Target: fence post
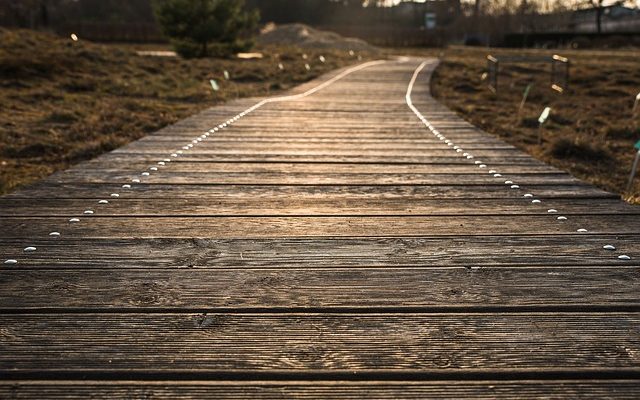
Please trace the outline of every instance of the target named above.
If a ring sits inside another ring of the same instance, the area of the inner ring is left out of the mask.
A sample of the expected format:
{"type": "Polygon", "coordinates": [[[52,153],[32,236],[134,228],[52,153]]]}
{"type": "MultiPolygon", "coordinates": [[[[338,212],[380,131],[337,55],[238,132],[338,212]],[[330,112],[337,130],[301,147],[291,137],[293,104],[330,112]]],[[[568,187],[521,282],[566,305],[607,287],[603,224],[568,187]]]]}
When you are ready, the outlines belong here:
{"type": "Polygon", "coordinates": [[[568,90],[569,86],[569,72],[570,64],[568,58],[557,55],[553,55],[551,59],[551,88],[557,92],[562,93],[568,90]],[[557,78],[558,72],[558,68],[559,64],[564,67],[564,71],[562,74],[562,78],[559,83],[557,78]]]}

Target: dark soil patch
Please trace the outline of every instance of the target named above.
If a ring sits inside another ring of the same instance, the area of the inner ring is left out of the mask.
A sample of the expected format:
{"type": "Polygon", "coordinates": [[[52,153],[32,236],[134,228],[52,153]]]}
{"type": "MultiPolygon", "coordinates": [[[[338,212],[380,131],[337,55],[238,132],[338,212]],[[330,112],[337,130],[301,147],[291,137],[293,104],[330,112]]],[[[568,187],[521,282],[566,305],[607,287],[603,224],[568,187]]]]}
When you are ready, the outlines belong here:
{"type": "Polygon", "coordinates": [[[577,142],[566,137],[562,137],[553,141],[548,151],[549,154],[558,159],[570,159],[591,162],[609,161],[611,158],[610,154],[604,149],[589,142],[577,142]]]}
{"type": "Polygon", "coordinates": [[[480,90],[470,84],[466,83],[460,83],[462,84],[455,85],[453,89],[459,92],[466,93],[475,93],[479,91],[480,90]]]}

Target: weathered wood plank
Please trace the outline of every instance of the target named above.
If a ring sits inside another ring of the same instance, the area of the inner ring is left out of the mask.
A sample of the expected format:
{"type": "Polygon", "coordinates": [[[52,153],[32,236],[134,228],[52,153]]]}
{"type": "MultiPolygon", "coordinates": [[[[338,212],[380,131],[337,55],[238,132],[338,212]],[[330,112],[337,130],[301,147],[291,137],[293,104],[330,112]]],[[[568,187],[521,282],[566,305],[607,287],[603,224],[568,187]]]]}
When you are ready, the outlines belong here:
{"type": "MultiPolygon", "coordinates": [[[[219,155],[214,158],[204,155],[184,153],[180,157],[174,158],[173,162],[240,163],[291,163],[322,164],[342,164],[346,163],[357,164],[381,164],[385,165],[404,164],[436,165],[440,164],[455,165],[470,165],[469,161],[454,155],[433,157],[423,156],[397,156],[393,157],[360,155],[342,156],[329,155],[313,156],[283,155],[274,154],[258,156],[246,156],[230,154],[226,155],[219,155]]],[[[85,165],[93,165],[103,163],[114,163],[121,166],[125,166],[132,163],[158,162],[171,157],[167,157],[170,151],[143,154],[139,153],[120,154],[116,153],[109,153],[99,157],[92,161],[80,164],[78,168],[85,165]]],[[[522,156],[510,156],[508,157],[483,157],[482,161],[496,169],[501,166],[541,166],[543,163],[530,157],[522,156]]]]}
{"type": "Polygon", "coordinates": [[[303,268],[281,269],[219,269],[214,272],[202,269],[146,270],[8,270],[0,274],[0,311],[17,310],[36,310],[49,312],[118,310],[122,311],[159,310],[180,312],[186,310],[271,310],[275,309],[353,311],[360,309],[369,312],[408,309],[438,311],[503,309],[537,311],[567,309],[582,310],[624,307],[640,308],[640,275],[635,268],[544,267],[540,268],[463,268],[399,268],[395,267],[356,269],[334,267],[330,269],[303,268]]]}
{"type": "MultiPolygon", "coordinates": [[[[347,128],[329,129],[314,125],[313,129],[298,126],[295,130],[283,128],[277,125],[271,126],[267,130],[262,126],[249,126],[245,124],[240,132],[228,131],[218,131],[209,135],[208,142],[213,143],[220,141],[235,142],[249,141],[256,142],[277,142],[330,143],[408,143],[412,142],[429,144],[442,143],[442,141],[425,132],[419,125],[414,129],[400,128],[396,126],[388,127],[361,125],[354,125],[347,128]]],[[[446,129],[447,136],[451,135],[460,146],[467,145],[492,145],[505,146],[504,142],[498,139],[479,132],[476,128],[467,128],[463,129],[446,129]]],[[[155,142],[174,141],[189,141],[205,133],[203,130],[175,129],[160,131],[141,139],[145,141],[155,142]]]]}
{"type": "MultiPolygon", "coordinates": [[[[468,174],[489,175],[488,168],[482,169],[472,163],[454,164],[383,164],[327,163],[259,163],[191,162],[180,160],[160,166],[155,162],[104,162],[86,163],[82,168],[70,169],[66,173],[95,175],[101,172],[108,174],[140,172],[147,170],[151,167],[158,168],[158,174],[169,173],[226,173],[230,174],[251,173],[260,176],[265,173],[294,174],[326,174],[331,175],[342,174],[468,174]]],[[[567,174],[555,168],[545,165],[517,166],[519,165],[509,166],[500,166],[499,172],[504,175],[515,174],[567,174]]]]}
{"type": "Polygon", "coordinates": [[[544,207],[537,207],[525,198],[493,199],[476,199],[388,198],[324,196],[320,199],[280,198],[267,198],[255,199],[247,197],[228,198],[224,197],[172,197],[139,199],[134,192],[127,192],[127,198],[120,198],[112,203],[106,208],[94,209],[94,202],[89,202],[86,198],[72,199],[50,199],[34,198],[20,199],[0,198],[0,216],[10,217],[25,216],[76,216],[91,207],[99,216],[150,216],[154,215],[211,216],[244,216],[248,215],[267,216],[353,215],[362,216],[375,215],[497,215],[548,215],[548,208],[552,207],[561,211],[563,215],[630,214],[640,214],[640,207],[635,207],[615,199],[601,199],[596,202],[590,199],[553,199],[545,202],[544,207]]]}
{"type": "MultiPolygon", "coordinates": [[[[188,154],[193,155],[212,157],[223,156],[259,156],[263,157],[274,156],[323,156],[327,157],[346,156],[355,157],[353,156],[383,157],[387,158],[402,157],[439,157],[454,156],[458,154],[448,148],[428,150],[391,149],[360,149],[355,147],[351,149],[334,149],[314,148],[306,149],[298,147],[284,145],[279,148],[265,148],[261,146],[254,148],[244,148],[240,146],[227,149],[220,148],[212,145],[210,150],[199,146],[187,151],[188,154]]],[[[112,152],[118,154],[161,154],[166,156],[177,149],[169,146],[163,147],[144,147],[140,146],[133,147],[126,146],[112,152]]],[[[481,159],[488,157],[499,157],[520,156],[524,155],[518,150],[504,149],[486,150],[480,149],[473,152],[474,157],[481,159]]],[[[462,159],[462,155],[457,158],[462,159]]]]}
{"type": "MultiPolygon", "coordinates": [[[[546,184],[569,185],[578,183],[578,179],[563,173],[547,173],[511,174],[507,177],[495,178],[486,173],[421,173],[351,173],[347,174],[337,173],[282,173],[258,172],[249,173],[215,172],[174,172],[170,168],[151,173],[143,179],[145,183],[168,184],[201,184],[288,185],[447,185],[456,184],[479,185],[502,185],[505,191],[510,189],[504,185],[505,180],[510,180],[522,186],[546,184]]],[[[146,168],[138,171],[101,170],[72,170],[56,174],[47,180],[52,183],[110,183],[115,182],[130,183],[133,178],[141,178],[141,173],[150,171],[146,168]]]]}
{"type": "MultiPolygon", "coordinates": [[[[339,143],[325,142],[321,144],[322,151],[338,154],[351,151],[357,151],[361,154],[374,153],[381,151],[392,154],[402,152],[409,154],[415,154],[419,152],[424,155],[442,155],[446,152],[448,156],[457,154],[444,143],[403,143],[390,140],[383,143],[373,143],[369,142],[351,143],[345,142],[339,143]]],[[[235,142],[221,141],[210,141],[206,139],[196,144],[198,145],[189,151],[205,154],[229,151],[233,151],[238,154],[258,152],[276,153],[281,152],[294,152],[303,154],[308,151],[313,153],[318,151],[318,143],[311,142],[287,141],[266,142],[240,141],[235,142]]],[[[139,152],[177,149],[192,142],[189,138],[171,142],[163,141],[154,141],[148,140],[135,142],[127,147],[127,152],[134,150],[139,152]]],[[[464,149],[479,155],[483,154],[489,155],[521,153],[512,146],[494,144],[490,146],[486,145],[466,145],[464,149]]]]}
{"type": "MultiPolygon", "coordinates": [[[[490,266],[499,267],[568,266],[609,266],[638,267],[638,256],[629,262],[616,259],[618,253],[640,254],[640,241],[638,235],[585,236],[577,235],[549,238],[545,236],[491,236],[388,238],[230,239],[187,238],[183,239],[85,239],[65,235],[57,240],[35,238],[4,240],[0,248],[0,254],[19,259],[16,268],[55,269],[118,268],[269,268],[337,268],[346,267],[363,268],[384,267],[469,267],[490,266]],[[25,256],[22,249],[26,246],[35,246],[39,250],[25,256]],[[606,244],[614,244],[619,252],[613,253],[602,248],[606,244]]],[[[7,265],[3,269],[15,268],[7,265]]]]}
{"type": "MultiPolygon", "coordinates": [[[[300,199],[346,198],[371,199],[408,198],[417,199],[442,198],[453,199],[522,199],[522,191],[508,190],[502,184],[490,185],[396,185],[373,186],[369,185],[297,185],[185,185],[137,184],[125,198],[201,198],[205,196],[212,200],[228,198],[277,199],[283,200],[295,198],[300,199]]],[[[94,200],[108,194],[122,192],[121,184],[98,184],[84,183],[53,184],[47,181],[38,183],[5,197],[10,199],[23,198],[86,198],[94,200]]],[[[569,185],[536,185],[530,189],[539,198],[600,199],[619,199],[618,195],[612,194],[583,183],[569,185]]]]}
{"type": "Polygon", "coordinates": [[[317,382],[266,382],[192,381],[188,382],[170,381],[133,382],[125,380],[112,382],[83,380],[79,381],[14,381],[0,382],[0,398],[41,398],[44,392],[49,399],[112,399],[116,398],[191,399],[213,398],[220,399],[258,399],[267,400],[290,399],[360,399],[364,397],[383,400],[400,399],[465,399],[469,398],[527,400],[546,398],[616,399],[636,399],[640,393],[640,383],[635,380],[611,380],[497,381],[487,380],[479,382],[460,381],[418,382],[407,381],[389,382],[337,382],[333,381],[317,382]]]}
{"type": "MultiPolygon", "coordinates": [[[[424,132],[412,135],[403,134],[404,130],[395,129],[392,134],[380,135],[363,135],[370,130],[363,131],[362,138],[357,129],[352,129],[339,135],[318,136],[318,130],[304,131],[299,129],[294,132],[287,130],[279,131],[273,128],[266,132],[262,129],[256,129],[250,126],[244,126],[241,134],[234,134],[222,132],[217,132],[208,136],[206,142],[210,144],[220,143],[231,144],[249,143],[256,145],[267,143],[301,143],[307,145],[323,146],[328,143],[337,146],[353,146],[368,144],[375,146],[415,144],[442,148],[442,141],[430,135],[426,136],[424,132]]],[[[138,140],[141,142],[180,145],[197,137],[199,133],[179,131],[174,135],[149,135],[138,140]]],[[[489,138],[479,135],[474,135],[467,138],[458,140],[460,146],[465,145],[467,149],[478,148],[514,148],[497,138],[489,138]]]]}
{"type": "Polygon", "coordinates": [[[601,368],[610,370],[630,368],[640,372],[640,313],[562,313],[392,314],[215,314],[63,314],[51,315],[29,314],[2,314],[4,340],[0,344],[0,369],[7,373],[50,370],[85,371],[127,371],[133,374],[135,370],[178,371],[194,370],[227,373],[234,371],[341,371],[348,373],[359,370],[434,372],[443,371],[473,372],[479,370],[509,371],[558,370],[577,372],[601,368]]]}
{"type": "Polygon", "coordinates": [[[0,238],[44,238],[53,230],[78,238],[190,238],[194,237],[215,238],[267,238],[290,237],[364,237],[413,236],[461,236],[574,235],[578,229],[588,229],[584,236],[595,234],[640,234],[640,215],[595,215],[589,216],[575,215],[565,221],[558,221],[554,215],[542,216],[538,215],[526,216],[526,223],[512,216],[497,215],[459,216],[387,216],[283,217],[192,217],[172,216],[117,218],[119,217],[83,216],[80,223],[69,223],[66,218],[52,217],[5,217],[3,223],[4,231],[0,233],[0,238]]]}

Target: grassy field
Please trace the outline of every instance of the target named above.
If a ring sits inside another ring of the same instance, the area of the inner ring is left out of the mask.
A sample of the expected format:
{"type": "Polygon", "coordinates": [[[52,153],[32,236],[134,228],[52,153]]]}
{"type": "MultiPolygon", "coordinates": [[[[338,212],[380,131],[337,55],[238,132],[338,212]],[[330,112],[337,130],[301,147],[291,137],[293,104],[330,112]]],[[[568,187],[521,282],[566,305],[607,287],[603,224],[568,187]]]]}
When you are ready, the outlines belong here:
{"type": "Polygon", "coordinates": [[[490,92],[481,76],[486,70],[486,55],[491,54],[500,56],[520,54],[524,51],[453,47],[444,51],[443,60],[433,77],[432,90],[435,96],[467,120],[542,160],[569,172],[606,190],[619,193],[630,202],[640,203],[640,177],[636,181],[631,193],[624,193],[635,152],[633,146],[640,138],[640,112],[632,119],[631,112],[635,96],[640,92],[640,51],[602,51],[528,50],[525,54],[534,56],[559,54],[569,58],[571,63],[569,90],[562,94],[550,89],[550,67],[548,63],[528,63],[506,64],[500,66],[498,94],[490,92]],[[553,110],[543,130],[543,143],[538,145],[538,116],[547,105],[553,110]],[[517,113],[525,88],[529,83],[533,84],[521,116],[517,113]]]}
{"type": "MultiPolygon", "coordinates": [[[[135,53],[141,46],[125,45],[101,45],[29,31],[0,29],[0,188],[0,193],[6,193],[71,165],[113,149],[213,105],[238,97],[274,94],[314,78],[333,69],[358,62],[357,56],[349,55],[347,51],[309,50],[273,47],[255,49],[266,56],[261,60],[216,59],[185,60],[175,57],[142,57],[135,53]],[[209,79],[219,82],[220,90],[213,92],[209,79]],[[224,70],[229,72],[230,81],[224,79],[224,70]],[[323,63],[319,59],[320,54],[327,60],[323,63]],[[310,64],[310,70],[305,69],[305,63],[310,64]],[[281,62],[285,70],[277,68],[281,62]]],[[[371,54],[361,53],[362,60],[371,58],[371,54]]],[[[145,50],[159,46],[143,46],[145,50]]]]}
{"type": "MultiPolygon", "coordinates": [[[[218,59],[185,60],[175,57],[143,57],[136,54],[137,49],[148,50],[159,46],[99,45],[41,33],[0,29],[0,157],[0,193],[6,193],[71,165],[113,149],[210,106],[238,97],[273,94],[314,78],[330,70],[358,62],[345,51],[305,50],[294,48],[258,48],[266,57],[258,60],[218,59]],[[208,79],[215,79],[220,85],[220,91],[212,91],[208,79]],[[229,72],[231,80],[224,80],[224,70],[229,72]],[[325,63],[318,61],[321,54],[327,59],[325,63]],[[277,67],[283,63],[284,72],[277,67]]],[[[486,55],[524,54],[522,50],[499,50],[476,48],[453,47],[445,50],[406,49],[386,50],[385,54],[442,55],[442,62],[432,79],[432,90],[435,96],[472,123],[541,159],[609,191],[620,193],[629,201],[640,202],[640,178],[631,192],[623,194],[634,154],[633,145],[640,137],[640,113],[631,119],[632,101],[640,89],[640,53],[628,51],[556,51],[571,60],[570,89],[562,95],[550,89],[548,63],[501,65],[499,94],[490,93],[481,77],[486,68],[486,55]],[[537,117],[546,105],[552,108],[551,116],[544,128],[542,146],[537,143],[537,117]],[[518,116],[518,107],[524,88],[531,83],[532,88],[522,114],[518,116]]],[[[552,55],[554,51],[528,50],[527,55],[552,55]]],[[[363,61],[381,55],[361,54],[363,61]]]]}

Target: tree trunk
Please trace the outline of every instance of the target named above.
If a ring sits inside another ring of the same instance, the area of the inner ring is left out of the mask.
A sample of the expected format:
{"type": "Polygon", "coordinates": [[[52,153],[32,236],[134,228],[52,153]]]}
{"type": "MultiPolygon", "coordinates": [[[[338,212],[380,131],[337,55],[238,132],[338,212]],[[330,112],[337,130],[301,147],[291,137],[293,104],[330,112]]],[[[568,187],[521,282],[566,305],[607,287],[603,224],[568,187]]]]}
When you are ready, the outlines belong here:
{"type": "Polygon", "coordinates": [[[601,24],[602,20],[603,9],[601,4],[600,3],[596,9],[596,23],[597,33],[599,36],[602,32],[602,28],[601,24]]]}
{"type": "Polygon", "coordinates": [[[46,29],[47,28],[49,27],[49,13],[47,1],[45,0],[46,1],[41,1],[40,6],[41,17],[41,21],[42,27],[46,29]]]}
{"type": "Polygon", "coordinates": [[[517,22],[519,26],[519,31],[522,33],[526,31],[526,23],[527,19],[526,16],[528,8],[527,0],[522,0],[519,9],[518,16],[519,20],[517,22]]]}
{"type": "Polygon", "coordinates": [[[480,1],[482,0],[475,0],[474,4],[474,8],[472,22],[472,31],[474,34],[477,33],[478,23],[480,11],[480,1]]]}

